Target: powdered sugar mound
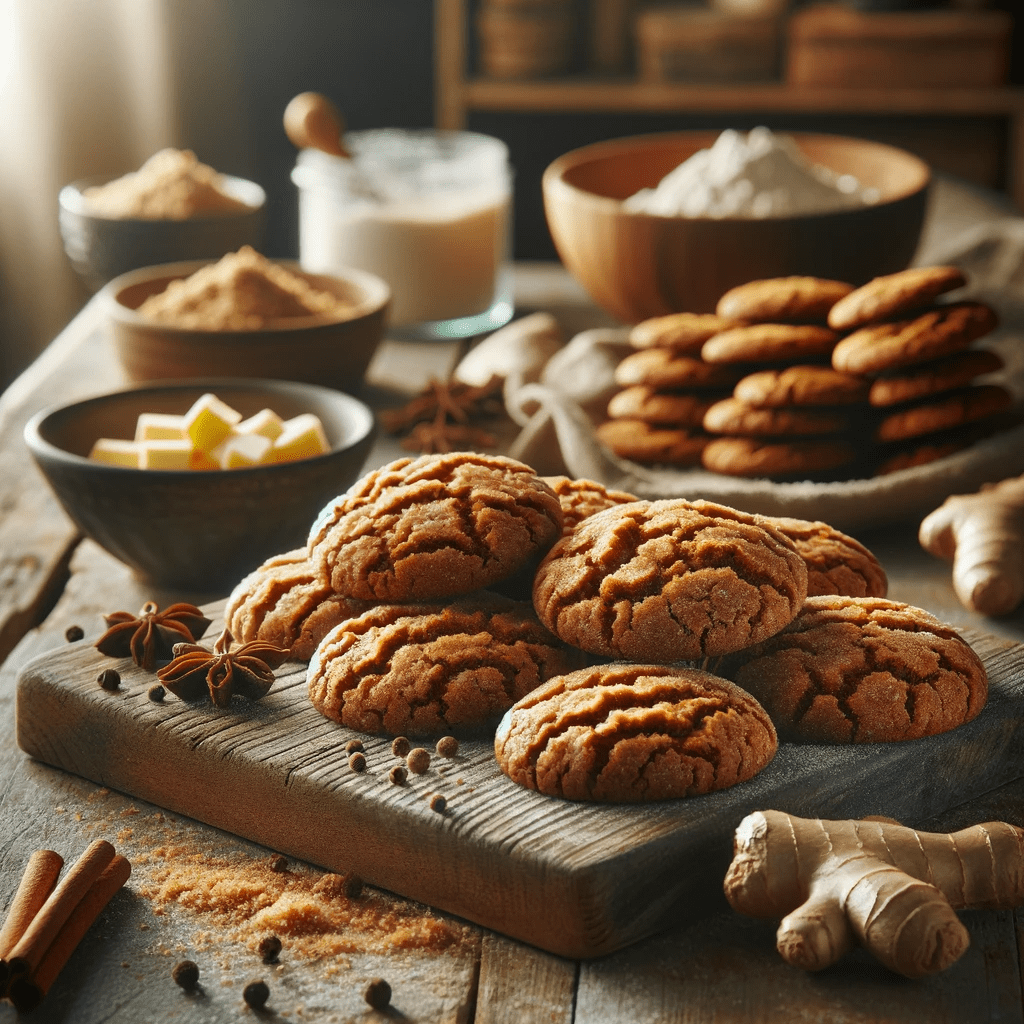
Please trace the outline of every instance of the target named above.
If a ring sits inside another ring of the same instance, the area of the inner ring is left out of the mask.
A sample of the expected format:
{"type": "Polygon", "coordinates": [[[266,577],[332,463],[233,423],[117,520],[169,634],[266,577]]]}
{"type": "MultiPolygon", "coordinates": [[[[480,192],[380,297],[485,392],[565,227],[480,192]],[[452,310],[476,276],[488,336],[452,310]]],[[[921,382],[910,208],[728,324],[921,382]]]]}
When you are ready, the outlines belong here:
{"type": "Polygon", "coordinates": [[[790,136],[778,135],[760,126],[746,135],[730,129],[722,132],[711,148],[700,150],[664,177],[655,189],[643,189],[622,202],[625,210],[664,216],[727,218],[731,217],[767,218],[821,213],[864,206],[878,200],[877,190],[865,188],[852,175],[839,175],[825,167],[809,163],[790,136]]]}

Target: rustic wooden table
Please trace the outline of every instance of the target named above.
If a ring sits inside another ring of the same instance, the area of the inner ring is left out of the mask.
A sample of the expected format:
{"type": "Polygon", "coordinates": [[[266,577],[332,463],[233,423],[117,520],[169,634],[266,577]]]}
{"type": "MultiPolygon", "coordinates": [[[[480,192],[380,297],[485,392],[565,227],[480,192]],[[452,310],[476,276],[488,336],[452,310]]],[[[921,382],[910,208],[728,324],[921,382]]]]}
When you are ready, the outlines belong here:
{"type": "MultiPolygon", "coordinates": [[[[238,863],[264,860],[270,852],[33,761],[15,747],[15,677],[30,658],[66,643],[65,630],[74,624],[97,633],[102,612],[138,607],[147,599],[209,601],[224,594],[153,592],[98,547],[78,536],[32,464],[20,438],[24,422],[38,407],[118,387],[124,381],[93,301],[0,399],[0,841],[0,913],[5,912],[30,852],[43,846],[75,858],[93,838],[106,837],[136,859],[133,878],[102,915],[31,1020],[53,1022],[148,1021],[221,1022],[249,1013],[240,996],[246,981],[263,976],[272,992],[261,1018],[300,1021],[542,1022],[783,1021],[1024,1021],[1018,944],[1024,912],[965,912],[973,944],[965,956],[943,974],[914,982],[890,974],[860,951],[822,973],[809,975],[784,965],[774,949],[774,923],[753,921],[728,912],[656,936],[597,961],[569,962],[469,924],[456,932],[458,940],[434,945],[399,942],[387,923],[360,925],[344,954],[320,958],[283,953],[277,965],[266,966],[193,898],[191,907],[165,902],[152,867],[177,842],[179,858],[238,863]],[[202,988],[188,995],[172,983],[171,966],[185,956],[201,964],[202,988]],[[394,992],[390,1010],[369,1010],[361,992],[369,978],[386,977],[394,992]]],[[[880,557],[889,575],[891,597],[925,607],[948,621],[1024,642],[1024,612],[995,623],[963,611],[951,590],[948,566],[925,555],[916,544],[916,522],[861,537],[880,557]]],[[[419,345],[386,340],[371,369],[364,397],[377,406],[398,402],[435,375],[445,376],[459,354],[457,344],[419,345]]],[[[569,332],[607,323],[557,265],[517,266],[518,310],[549,309],[569,332]]],[[[1019,781],[925,823],[938,831],[996,818],[1024,825],[1024,783],[1019,781]]],[[[926,250],[958,226],[1004,214],[972,195],[942,188],[926,237],[926,250]]],[[[398,912],[412,922],[432,920],[427,909],[371,891],[369,905],[398,912]]],[[[396,442],[386,436],[377,443],[367,463],[375,466],[401,454],[396,442]]],[[[0,1003],[0,1024],[17,1017],[10,1003],[0,1003]]]]}

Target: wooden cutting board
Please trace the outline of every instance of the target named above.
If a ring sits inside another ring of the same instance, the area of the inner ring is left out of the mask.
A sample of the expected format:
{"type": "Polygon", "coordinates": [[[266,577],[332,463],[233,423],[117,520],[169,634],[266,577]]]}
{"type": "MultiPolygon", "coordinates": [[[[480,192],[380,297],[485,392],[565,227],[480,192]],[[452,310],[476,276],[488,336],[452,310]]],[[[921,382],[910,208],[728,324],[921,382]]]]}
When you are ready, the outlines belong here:
{"type": "Polygon", "coordinates": [[[782,745],[771,765],[749,782],[710,796],[644,805],[617,806],[571,803],[521,789],[500,773],[488,741],[464,742],[456,758],[433,757],[428,772],[397,786],[388,781],[389,768],[398,763],[388,738],[363,737],[368,768],[362,775],[349,769],[345,745],[358,735],[322,717],[306,698],[305,666],[290,662],[278,670],[276,687],[258,704],[237,700],[230,710],[187,704],[169,695],[162,704],[147,699],[155,678],[125,661],[104,658],[86,640],[44,655],[24,667],[17,686],[17,740],[31,757],[331,870],[354,872],[369,882],[563,956],[590,957],[610,952],[667,926],[724,906],[721,887],[736,824],[751,810],[775,808],[806,816],[842,818],[884,813],[910,825],[1024,775],[1024,729],[1019,728],[1024,684],[1024,646],[979,633],[964,633],[987,664],[991,689],[989,703],[977,720],[948,734],[905,743],[846,747],[782,745]],[[122,689],[107,693],[95,681],[101,669],[114,666],[122,675],[122,689]],[[438,792],[447,798],[443,814],[430,809],[429,798],[438,792]]]}

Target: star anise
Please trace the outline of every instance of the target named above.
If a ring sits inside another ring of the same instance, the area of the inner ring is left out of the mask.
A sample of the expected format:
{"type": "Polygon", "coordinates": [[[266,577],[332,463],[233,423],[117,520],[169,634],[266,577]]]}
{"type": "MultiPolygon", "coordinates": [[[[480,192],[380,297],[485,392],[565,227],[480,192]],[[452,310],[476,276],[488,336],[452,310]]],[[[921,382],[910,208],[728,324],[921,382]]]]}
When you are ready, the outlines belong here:
{"type": "Polygon", "coordinates": [[[148,671],[152,670],[157,660],[172,657],[174,644],[182,642],[193,642],[202,637],[211,622],[197,606],[182,602],[173,604],[161,612],[155,602],[150,601],[145,603],[137,615],[122,611],[103,616],[107,629],[95,643],[95,647],[109,657],[131,657],[135,664],[148,671]]]}
{"type": "Polygon", "coordinates": [[[269,690],[275,680],[274,670],[289,657],[290,651],[262,641],[248,642],[231,651],[233,636],[226,628],[216,642],[212,652],[201,645],[186,643],[175,644],[173,661],[158,671],[158,679],[172,692],[183,700],[192,701],[199,700],[208,693],[214,705],[223,708],[229,707],[234,693],[253,700],[261,699],[269,690]]]}

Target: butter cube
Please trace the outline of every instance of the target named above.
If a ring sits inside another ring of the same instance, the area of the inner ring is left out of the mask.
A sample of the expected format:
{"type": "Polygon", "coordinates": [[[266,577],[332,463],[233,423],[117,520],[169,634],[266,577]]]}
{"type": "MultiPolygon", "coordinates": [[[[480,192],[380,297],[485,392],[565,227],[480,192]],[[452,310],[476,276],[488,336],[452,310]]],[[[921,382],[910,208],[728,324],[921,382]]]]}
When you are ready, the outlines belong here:
{"type": "Polygon", "coordinates": [[[193,447],[190,456],[189,469],[200,471],[218,470],[221,468],[219,462],[212,454],[193,447]]]}
{"type": "Polygon", "coordinates": [[[321,422],[315,414],[305,413],[285,421],[283,431],[273,444],[272,462],[286,462],[313,457],[330,452],[330,447],[321,422]]]}
{"type": "Polygon", "coordinates": [[[279,437],[284,428],[284,424],[280,416],[270,409],[266,408],[256,414],[242,421],[235,426],[234,433],[238,435],[245,434],[259,434],[273,441],[279,437]]]}
{"type": "Polygon", "coordinates": [[[156,470],[188,470],[191,464],[192,444],[188,439],[159,439],[140,443],[140,468],[156,470]]]}
{"type": "Polygon", "coordinates": [[[221,469],[233,469],[250,467],[264,463],[274,444],[271,439],[260,434],[231,435],[215,451],[218,464],[221,469]]]}
{"type": "Polygon", "coordinates": [[[153,413],[140,413],[137,420],[135,435],[135,441],[139,442],[147,440],[168,439],[180,440],[185,436],[184,417],[180,415],[153,413]]]}
{"type": "Polygon", "coordinates": [[[206,393],[199,398],[183,417],[185,430],[195,447],[209,453],[231,433],[233,427],[242,420],[241,413],[235,410],[211,393],[206,393]]]}
{"type": "Polygon", "coordinates": [[[95,443],[90,451],[89,458],[94,461],[130,468],[139,468],[140,462],[140,447],[136,442],[117,439],[100,438],[95,443]]]}

